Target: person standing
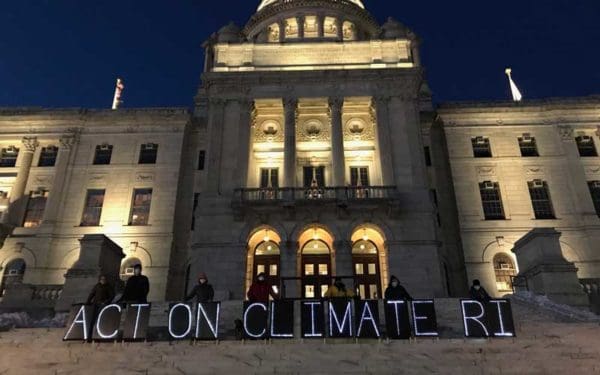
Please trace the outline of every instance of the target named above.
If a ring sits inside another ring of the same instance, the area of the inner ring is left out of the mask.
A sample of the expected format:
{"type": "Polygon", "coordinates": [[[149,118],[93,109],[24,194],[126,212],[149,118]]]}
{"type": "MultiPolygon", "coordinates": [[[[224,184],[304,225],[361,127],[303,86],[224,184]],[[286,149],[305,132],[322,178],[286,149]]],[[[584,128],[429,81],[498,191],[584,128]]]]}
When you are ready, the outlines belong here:
{"type": "Polygon", "coordinates": [[[399,279],[393,275],[390,280],[390,284],[388,286],[385,291],[385,300],[394,301],[399,301],[403,300],[408,301],[412,301],[413,299],[411,295],[407,291],[400,283],[399,279]]]}
{"type": "Polygon", "coordinates": [[[491,297],[483,287],[478,279],[475,279],[471,288],[469,294],[471,299],[481,302],[488,303],[491,299],[491,297]]]}
{"type": "Polygon", "coordinates": [[[208,282],[207,277],[205,273],[200,273],[198,277],[198,283],[189,294],[185,297],[185,302],[187,302],[196,297],[196,303],[201,303],[212,302],[214,297],[214,290],[212,286],[208,282]]]}
{"type": "Polygon", "coordinates": [[[265,304],[269,302],[269,296],[273,297],[273,299],[278,299],[279,296],[273,289],[266,279],[266,275],[263,271],[262,273],[258,274],[255,282],[251,286],[247,294],[248,300],[251,302],[265,303],[265,304]]]}
{"type": "Polygon", "coordinates": [[[110,304],[114,298],[115,294],[113,286],[108,283],[105,275],[100,275],[98,282],[94,287],[89,295],[87,300],[87,304],[102,305],[110,304]]]}
{"type": "Polygon", "coordinates": [[[352,289],[347,289],[341,278],[337,277],[334,280],[333,284],[329,287],[324,296],[326,298],[354,298],[355,295],[352,289]]]}
{"type": "Polygon", "coordinates": [[[119,300],[119,302],[136,303],[147,303],[147,296],[149,292],[149,282],[148,278],[144,275],[142,275],[142,267],[140,264],[136,264],[133,268],[134,268],[134,275],[127,280],[125,288],[123,294],[119,300]]]}

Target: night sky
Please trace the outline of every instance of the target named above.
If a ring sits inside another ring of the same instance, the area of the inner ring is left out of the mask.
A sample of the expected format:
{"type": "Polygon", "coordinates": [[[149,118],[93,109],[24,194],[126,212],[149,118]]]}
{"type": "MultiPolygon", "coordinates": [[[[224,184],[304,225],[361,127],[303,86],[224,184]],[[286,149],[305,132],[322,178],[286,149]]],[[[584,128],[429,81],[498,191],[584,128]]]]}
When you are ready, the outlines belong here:
{"type": "MultiPolygon", "coordinates": [[[[203,66],[202,42],[212,33],[231,20],[242,26],[255,10],[260,0],[4,0],[0,12],[0,107],[23,106],[109,108],[112,101],[115,77],[122,76],[125,81],[124,107],[191,106],[203,66]]],[[[527,98],[600,94],[600,0],[525,0],[483,1],[461,0],[448,1],[406,0],[363,0],[366,6],[381,23],[390,15],[411,27],[423,40],[422,57],[436,102],[463,100],[503,100],[510,96],[504,69],[509,64],[513,69],[513,77],[527,98]]]]}

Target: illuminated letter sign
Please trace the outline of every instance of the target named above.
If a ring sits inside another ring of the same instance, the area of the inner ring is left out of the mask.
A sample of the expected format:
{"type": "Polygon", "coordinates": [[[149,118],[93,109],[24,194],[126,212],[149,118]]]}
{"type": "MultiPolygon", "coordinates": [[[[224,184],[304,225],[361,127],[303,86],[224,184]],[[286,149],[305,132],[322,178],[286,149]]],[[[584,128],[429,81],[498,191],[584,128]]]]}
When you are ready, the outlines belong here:
{"type": "Polygon", "coordinates": [[[168,328],[169,333],[172,339],[183,339],[187,337],[192,331],[193,319],[192,307],[188,304],[182,303],[178,303],[176,304],[171,304],[169,313],[168,328]]]}
{"type": "Polygon", "coordinates": [[[143,304],[129,304],[127,307],[125,320],[124,324],[123,335],[124,340],[145,340],[147,336],[147,332],[149,323],[151,304],[147,303],[143,304]]]}
{"type": "Polygon", "coordinates": [[[290,300],[271,301],[271,327],[270,336],[273,338],[294,338],[294,302],[290,300]]]}
{"type": "Polygon", "coordinates": [[[195,338],[198,340],[214,340],[219,338],[220,305],[220,302],[211,302],[207,303],[199,303],[197,307],[196,326],[195,338]]]}
{"type": "Polygon", "coordinates": [[[474,338],[491,337],[515,337],[515,332],[510,300],[492,300],[487,303],[471,300],[461,300],[463,320],[465,336],[474,338]]]}
{"type": "Polygon", "coordinates": [[[100,310],[97,317],[92,338],[95,340],[114,340],[118,339],[119,329],[121,320],[122,310],[121,306],[117,304],[112,304],[106,306],[100,310]]]}
{"type": "Polygon", "coordinates": [[[374,300],[367,300],[365,301],[357,301],[355,304],[355,308],[357,320],[356,337],[359,338],[380,338],[379,321],[379,316],[378,301],[374,300]]]}
{"type": "Polygon", "coordinates": [[[244,302],[244,306],[243,325],[246,338],[253,339],[263,339],[267,338],[268,309],[266,304],[262,303],[258,303],[244,302]]]}
{"type": "Polygon", "coordinates": [[[401,339],[405,340],[411,338],[411,331],[409,311],[407,302],[402,300],[391,300],[389,301],[384,301],[386,322],[386,328],[387,336],[391,339],[401,339]]]}
{"type": "Polygon", "coordinates": [[[69,328],[63,338],[64,341],[75,340],[81,341],[83,340],[87,341],[90,339],[94,313],[95,309],[93,305],[79,305],[77,306],[73,306],[71,310],[68,326],[69,328]]]}
{"type": "Polygon", "coordinates": [[[336,338],[349,338],[353,337],[352,307],[352,302],[345,299],[332,299],[329,303],[329,337],[336,338]]]}
{"type": "Polygon", "coordinates": [[[325,334],[324,309],[323,302],[310,300],[312,301],[301,301],[301,326],[302,338],[323,338],[325,334]]]}
{"type": "Polygon", "coordinates": [[[463,318],[464,331],[466,337],[474,337],[481,338],[490,336],[486,324],[486,315],[483,303],[473,300],[461,300],[461,306],[463,318]]]}
{"type": "Polygon", "coordinates": [[[414,331],[416,337],[420,337],[424,336],[429,337],[438,337],[437,326],[437,322],[435,308],[433,300],[415,300],[411,302],[414,331]]]}

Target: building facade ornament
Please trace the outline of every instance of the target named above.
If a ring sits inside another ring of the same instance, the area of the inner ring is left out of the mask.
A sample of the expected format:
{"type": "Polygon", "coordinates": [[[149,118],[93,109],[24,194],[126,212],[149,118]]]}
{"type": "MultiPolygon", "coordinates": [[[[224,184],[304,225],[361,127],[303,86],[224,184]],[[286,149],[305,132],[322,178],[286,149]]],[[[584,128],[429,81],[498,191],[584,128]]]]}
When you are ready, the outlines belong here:
{"type": "Polygon", "coordinates": [[[568,125],[559,125],[557,128],[559,133],[562,140],[565,141],[573,140],[574,134],[574,128],[568,125]]]}
{"type": "Polygon", "coordinates": [[[25,149],[25,151],[30,152],[35,152],[35,151],[39,145],[39,143],[37,137],[25,137],[22,139],[22,143],[25,149]]]}

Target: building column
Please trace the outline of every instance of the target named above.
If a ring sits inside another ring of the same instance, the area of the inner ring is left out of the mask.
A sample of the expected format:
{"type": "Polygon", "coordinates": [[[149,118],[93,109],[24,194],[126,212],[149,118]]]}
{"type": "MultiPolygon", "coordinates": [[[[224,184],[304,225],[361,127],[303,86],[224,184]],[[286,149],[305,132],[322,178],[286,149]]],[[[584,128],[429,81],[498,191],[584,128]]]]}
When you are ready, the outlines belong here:
{"type": "Polygon", "coordinates": [[[383,186],[394,186],[394,176],[392,156],[392,151],[390,141],[389,116],[389,107],[390,97],[375,97],[373,101],[375,112],[373,119],[375,123],[374,126],[376,135],[375,139],[376,143],[377,153],[381,167],[382,181],[383,186]]]}
{"type": "Polygon", "coordinates": [[[284,133],[284,187],[292,188],[296,186],[296,116],[298,103],[298,99],[294,98],[283,98],[285,128],[284,133]]]}
{"type": "MultiPolygon", "coordinates": [[[[335,263],[336,267],[334,276],[353,276],[354,274],[352,259],[352,249],[351,242],[346,240],[339,240],[334,242],[335,252],[335,263]]],[[[346,284],[347,287],[353,287],[353,285],[346,284]]]]}
{"type": "Polygon", "coordinates": [[[338,17],[339,18],[336,18],[337,36],[338,37],[336,37],[338,41],[343,41],[343,20],[338,17]]]}
{"type": "Polygon", "coordinates": [[[224,114],[226,101],[223,99],[210,99],[209,106],[208,131],[209,143],[207,167],[207,177],[205,181],[206,191],[207,194],[218,194],[220,189],[220,176],[221,172],[220,168],[222,149],[222,142],[224,122],[224,114]]]}
{"type": "Polygon", "coordinates": [[[324,36],[324,22],[325,18],[323,14],[317,14],[317,30],[318,38],[323,38],[324,36]]]}
{"type": "Polygon", "coordinates": [[[250,168],[253,164],[253,147],[252,126],[255,119],[255,114],[254,101],[249,99],[244,99],[239,102],[240,110],[238,149],[238,169],[240,173],[239,185],[238,187],[244,188],[250,186],[248,184],[250,168]]]}
{"type": "MultiPolygon", "coordinates": [[[[296,241],[286,241],[280,249],[280,271],[279,273],[280,277],[296,277],[297,273],[298,248],[300,244],[296,241]]],[[[300,296],[299,289],[300,287],[299,282],[291,280],[285,283],[286,292],[285,293],[286,298],[294,298],[300,296]]]]}
{"type": "Polygon", "coordinates": [[[344,138],[342,120],[342,110],[344,101],[343,98],[329,98],[329,108],[332,128],[331,137],[333,172],[333,187],[341,187],[345,186],[345,166],[344,143],[344,138]]]}
{"type": "Polygon", "coordinates": [[[72,148],[77,140],[76,135],[68,135],[61,137],[60,144],[55,167],[55,173],[53,179],[52,187],[50,189],[48,198],[44,212],[43,223],[46,224],[52,224],[56,223],[61,205],[62,196],[65,183],[68,166],[72,148]]]}
{"type": "Polygon", "coordinates": [[[298,29],[298,37],[301,39],[305,38],[304,37],[304,30],[305,16],[303,15],[296,17],[298,29]]]}
{"type": "Polygon", "coordinates": [[[278,22],[279,28],[279,42],[282,43],[285,41],[286,35],[286,26],[285,21],[282,20],[278,22]]]}
{"type": "Polygon", "coordinates": [[[9,224],[15,226],[21,226],[25,207],[25,202],[24,195],[35,151],[39,144],[39,143],[36,137],[23,137],[22,142],[24,149],[20,162],[19,168],[15,182],[11,190],[9,202],[9,212],[5,217],[9,224]]]}

